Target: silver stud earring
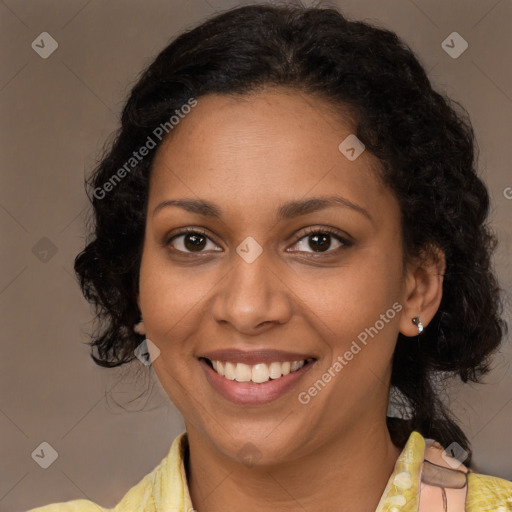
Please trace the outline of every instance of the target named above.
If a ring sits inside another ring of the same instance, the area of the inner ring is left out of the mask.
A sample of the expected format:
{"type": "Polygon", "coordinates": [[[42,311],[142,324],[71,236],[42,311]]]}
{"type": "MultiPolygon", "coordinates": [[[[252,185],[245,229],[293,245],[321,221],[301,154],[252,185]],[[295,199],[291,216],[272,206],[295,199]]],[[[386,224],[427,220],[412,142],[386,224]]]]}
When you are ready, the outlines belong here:
{"type": "Polygon", "coordinates": [[[420,320],[419,316],[417,316],[412,319],[412,323],[417,326],[418,332],[419,335],[423,330],[424,329],[423,325],[420,320]]]}
{"type": "Polygon", "coordinates": [[[136,333],[141,335],[145,335],[145,328],[143,320],[141,318],[140,322],[134,325],[134,330],[136,333]]]}

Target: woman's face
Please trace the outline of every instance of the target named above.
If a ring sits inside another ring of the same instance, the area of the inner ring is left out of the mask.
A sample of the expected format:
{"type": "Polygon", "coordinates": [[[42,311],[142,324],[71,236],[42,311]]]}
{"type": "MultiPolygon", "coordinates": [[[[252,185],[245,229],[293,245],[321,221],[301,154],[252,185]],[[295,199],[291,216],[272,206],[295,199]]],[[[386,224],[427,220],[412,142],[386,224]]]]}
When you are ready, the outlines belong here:
{"type": "Polygon", "coordinates": [[[200,436],[223,455],[234,460],[260,459],[262,463],[290,460],[319,449],[341,435],[360,432],[385,419],[392,356],[400,325],[402,304],[407,294],[402,265],[402,246],[399,205],[392,192],[378,181],[375,173],[376,159],[365,150],[356,159],[358,148],[350,138],[340,150],[338,145],[354,132],[350,122],[334,115],[331,108],[316,98],[281,88],[240,98],[212,95],[199,98],[197,106],[176,126],[155,157],[151,179],[138,302],[145,322],[146,335],[161,351],[152,364],[163,387],[183,415],[188,431],[200,436]],[[218,374],[204,358],[221,361],[225,376],[218,374]],[[308,363],[294,372],[289,362],[304,360],[308,363]],[[164,201],[178,201],[182,203],[163,206],[164,201]]]}

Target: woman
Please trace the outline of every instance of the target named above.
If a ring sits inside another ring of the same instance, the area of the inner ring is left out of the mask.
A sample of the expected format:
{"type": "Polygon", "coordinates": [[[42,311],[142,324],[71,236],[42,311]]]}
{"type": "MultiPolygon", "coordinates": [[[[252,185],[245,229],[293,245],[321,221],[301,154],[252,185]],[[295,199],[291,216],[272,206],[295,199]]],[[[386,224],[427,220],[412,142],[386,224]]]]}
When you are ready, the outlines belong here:
{"type": "MultiPolygon", "coordinates": [[[[91,180],[95,217],[94,238],[74,262],[84,294],[107,322],[92,342],[99,366],[114,367],[138,358],[152,365],[164,389],[185,419],[186,431],[175,440],[166,459],[123,497],[115,511],[379,511],[512,511],[512,482],[470,472],[471,452],[467,438],[441,403],[435,382],[440,372],[458,375],[464,381],[476,381],[489,370],[489,358],[504,337],[499,289],[489,261],[496,241],[485,224],[490,198],[475,169],[473,133],[469,121],[450,101],[434,91],[417,58],[393,33],[347,19],[333,9],[254,5],[228,11],[181,35],[156,58],[134,87],[123,112],[120,133],[91,180]],[[411,414],[402,420],[386,416],[391,389],[404,401],[411,414]]],[[[36,509],[43,512],[104,510],[85,499],[36,509]]]]}

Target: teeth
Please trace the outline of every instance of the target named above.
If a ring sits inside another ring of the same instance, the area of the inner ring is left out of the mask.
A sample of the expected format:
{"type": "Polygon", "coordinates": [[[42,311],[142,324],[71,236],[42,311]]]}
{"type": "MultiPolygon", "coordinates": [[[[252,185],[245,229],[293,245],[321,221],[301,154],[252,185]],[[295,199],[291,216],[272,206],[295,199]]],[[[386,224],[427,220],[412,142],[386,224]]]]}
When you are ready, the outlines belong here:
{"type": "Polygon", "coordinates": [[[266,364],[262,363],[261,364],[257,364],[252,367],[251,380],[256,383],[262,383],[268,381],[270,372],[269,368],[266,364]]]}
{"type": "Polygon", "coordinates": [[[235,380],[236,372],[235,374],[236,366],[236,365],[230,362],[226,362],[224,368],[225,373],[224,376],[229,380],[235,380]]]}
{"type": "Polygon", "coordinates": [[[293,372],[299,369],[304,365],[304,361],[293,361],[291,365],[291,372],[293,372]]]}
{"type": "Polygon", "coordinates": [[[237,363],[235,373],[235,379],[239,382],[249,382],[251,379],[251,367],[248,365],[241,363],[237,363]]]}
{"type": "Polygon", "coordinates": [[[219,375],[223,376],[229,380],[235,380],[238,382],[244,382],[263,383],[269,381],[269,379],[277,379],[290,373],[298,370],[302,368],[306,362],[304,359],[300,361],[286,362],[273,362],[268,365],[264,363],[259,363],[251,366],[243,363],[238,363],[215,361],[211,361],[213,368],[219,375]]]}
{"type": "Polygon", "coordinates": [[[274,362],[270,364],[269,369],[269,377],[273,379],[275,379],[281,377],[282,373],[282,364],[278,362],[274,362]]]}

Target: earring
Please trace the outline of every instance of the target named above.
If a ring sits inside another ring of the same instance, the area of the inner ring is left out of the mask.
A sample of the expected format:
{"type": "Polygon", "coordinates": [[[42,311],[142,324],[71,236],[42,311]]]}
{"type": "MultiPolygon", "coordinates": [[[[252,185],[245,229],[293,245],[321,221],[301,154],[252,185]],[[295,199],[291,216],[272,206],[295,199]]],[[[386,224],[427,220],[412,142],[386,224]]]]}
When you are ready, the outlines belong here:
{"type": "Polygon", "coordinates": [[[143,320],[141,318],[140,322],[134,325],[134,331],[139,334],[141,335],[145,335],[145,328],[143,320]]]}
{"type": "Polygon", "coordinates": [[[418,332],[419,335],[423,330],[424,329],[423,325],[420,320],[419,316],[417,316],[412,319],[412,323],[417,326],[418,332]]]}

